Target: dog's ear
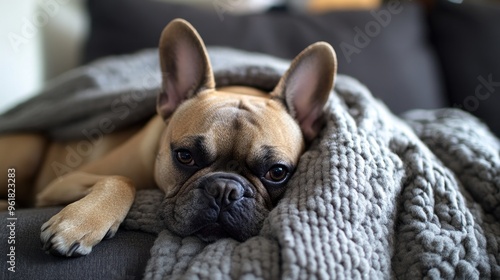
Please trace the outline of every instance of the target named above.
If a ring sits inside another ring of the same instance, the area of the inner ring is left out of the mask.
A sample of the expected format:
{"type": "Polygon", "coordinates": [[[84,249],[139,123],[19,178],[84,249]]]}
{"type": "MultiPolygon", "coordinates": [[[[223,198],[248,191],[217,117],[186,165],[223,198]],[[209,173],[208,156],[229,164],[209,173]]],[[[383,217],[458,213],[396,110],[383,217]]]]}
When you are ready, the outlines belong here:
{"type": "Polygon", "coordinates": [[[310,141],[317,136],[323,125],[322,116],[324,107],[331,91],[336,73],[337,65],[336,55],[333,49],[328,43],[323,42],[319,42],[309,46],[296,57],[271,94],[274,98],[281,99],[287,108],[290,114],[296,119],[299,124],[306,141],[310,141]]]}
{"type": "Polygon", "coordinates": [[[168,118],[179,105],[185,100],[192,97],[202,90],[215,88],[215,83],[208,55],[204,44],[200,36],[191,24],[182,19],[175,19],[168,24],[164,29],[161,35],[159,46],[160,63],[162,72],[162,89],[158,96],[157,103],[157,111],[164,119],[168,118]]]}

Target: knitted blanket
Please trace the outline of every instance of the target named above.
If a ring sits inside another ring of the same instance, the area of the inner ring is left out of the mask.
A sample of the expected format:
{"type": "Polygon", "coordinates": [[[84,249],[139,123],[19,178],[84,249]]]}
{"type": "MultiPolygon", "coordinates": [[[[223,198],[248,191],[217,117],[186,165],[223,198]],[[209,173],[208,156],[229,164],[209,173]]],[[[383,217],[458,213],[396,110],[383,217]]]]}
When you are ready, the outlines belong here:
{"type": "MultiPolygon", "coordinates": [[[[352,78],[339,75],[326,110],[326,126],[319,137],[304,154],[283,198],[268,216],[260,233],[244,242],[226,238],[207,244],[194,237],[179,238],[163,228],[156,216],[163,194],[158,190],[140,191],[123,225],[129,229],[158,233],[144,277],[148,279],[362,279],[456,279],[500,279],[500,144],[482,123],[465,112],[449,109],[430,111],[412,111],[400,118],[396,117],[361,84],[352,78]]],[[[71,72],[52,84],[46,93],[22,105],[0,118],[0,132],[15,129],[42,129],[59,138],[78,137],[83,129],[97,129],[101,118],[109,118],[117,129],[154,113],[154,96],[159,86],[157,55],[151,50],[134,55],[104,60],[71,72]],[[59,112],[46,114],[46,108],[36,106],[49,106],[59,112]],[[38,116],[34,124],[26,121],[31,114],[38,116]],[[123,96],[129,96],[128,103],[122,100],[123,96]],[[49,124],[56,118],[57,125],[49,124]]],[[[224,49],[209,49],[218,84],[245,84],[270,89],[287,67],[287,62],[265,56],[224,49]]]]}

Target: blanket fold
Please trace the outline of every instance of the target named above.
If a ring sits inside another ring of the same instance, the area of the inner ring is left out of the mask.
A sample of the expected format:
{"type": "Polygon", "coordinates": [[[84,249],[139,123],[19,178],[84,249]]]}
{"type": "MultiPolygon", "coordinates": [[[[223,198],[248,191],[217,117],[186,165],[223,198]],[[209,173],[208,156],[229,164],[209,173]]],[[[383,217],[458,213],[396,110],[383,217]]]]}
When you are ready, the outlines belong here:
{"type": "MultiPolygon", "coordinates": [[[[334,279],[338,278],[373,279],[465,279],[500,279],[500,143],[479,120],[464,112],[452,109],[411,111],[401,117],[395,116],[358,81],[339,74],[325,111],[326,125],[321,134],[304,154],[283,198],[269,214],[259,235],[241,243],[228,238],[207,244],[194,237],[179,237],[167,231],[155,216],[164,195],[158,190],[139,191],[133,206],[124,223],[125,228],[158,233],[144,277],[146,279],[334,279]]],[[[154,103],[160,82],[156,50],[149,50],[134,55],[109,58],[73,71],[52,84],[40,95],[0,117],[0,132],[41,129],[60,139],[81,137],[83,130],[97,129],[102,118],[110,119],[117,129],[154,115],[154,103]]],[[[268,56],[220,48],[210,48],[209,52],[218,85],[242,84],[271,90],[288,66],[288,62],[268,56]]]]}

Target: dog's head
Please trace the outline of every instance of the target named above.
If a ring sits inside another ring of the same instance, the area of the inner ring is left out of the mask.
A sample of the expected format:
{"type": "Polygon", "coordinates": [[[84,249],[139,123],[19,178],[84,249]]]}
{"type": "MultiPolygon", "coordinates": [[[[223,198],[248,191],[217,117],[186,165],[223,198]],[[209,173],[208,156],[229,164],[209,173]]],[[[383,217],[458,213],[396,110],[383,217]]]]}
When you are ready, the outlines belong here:
{"type": "Polygon", "coordinates": [[[210,62],[203,41],[193,27],[184,20],[175,20],[166,26],[161,36],[159,49],[163,79],[162,91],[158,97],[157,112],[168,124],[161,139],[155,169],[155,179],[158,185],[166,194],[161,212],[167,228],[181,236],[196,235],[209,242],[222,237],[230,237],[242,241],[258,233],[265,217],[283,194],[307,142],[314,140],[322,126],[322,112],[332,87],[336,68],[335,52],[327,43],[317,43],[308,47],[295,58],[288,70],[271,93],[265,93],[255,89],[239,87],[216,89],[210,62]]]}

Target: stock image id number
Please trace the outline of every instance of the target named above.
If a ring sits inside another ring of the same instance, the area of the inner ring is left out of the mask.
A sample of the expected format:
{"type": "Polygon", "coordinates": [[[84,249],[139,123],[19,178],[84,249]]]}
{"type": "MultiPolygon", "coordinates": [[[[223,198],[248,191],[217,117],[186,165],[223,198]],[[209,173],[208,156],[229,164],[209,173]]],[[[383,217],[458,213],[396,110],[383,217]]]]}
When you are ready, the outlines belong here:
{"type": "Polygon", "coordinates": [[[15,187],[16,189],[15,180],[15,176],[16,176],[14,168],[10,168],[9,170],[8,168],[8,183],[7,181],[8,187],[8,211],[11,212],[15,211],[15,187]]]}

